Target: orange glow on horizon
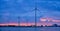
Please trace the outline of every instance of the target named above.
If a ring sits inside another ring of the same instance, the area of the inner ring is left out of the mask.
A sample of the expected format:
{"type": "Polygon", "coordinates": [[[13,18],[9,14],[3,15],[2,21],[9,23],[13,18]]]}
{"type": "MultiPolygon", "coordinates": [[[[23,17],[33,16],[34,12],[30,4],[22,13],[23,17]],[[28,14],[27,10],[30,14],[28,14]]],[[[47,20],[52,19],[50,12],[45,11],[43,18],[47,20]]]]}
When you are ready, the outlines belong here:
{"type": "MultiPolygon", "coordinates": [[[[56,20],[52,18],[40,18],[40,22],[37,22],[37,26],[43,25],[44,27],[46,24],[48,26],[52,25],[53,23],[57,23],[60,22],[60,20],[56,20]],[[49,23],[49,22],[52,22],[52,23],[49,23]],[[48,22],[48,23],[47,22],[48,22]]],[[[31,26],[31,25],[35,25],[35,23],[24,23],[24,22],[23,23],[20,23],[20,26],[31,26]]],[[[14,23],[14,22],[9,22],[10,23],[0,24],[0,25],[4,26],[4,25],[15,25],[15,26],[18,26],[18,23],[14,23]]]]}
{"type": "MultiPolygon", "coordinates": [[[[33,23],[27,23],[29,24],[25,23],[20,23],[20,26],[30,26],[35,24],[33,23]]],[[[47,23],[49,24],[45,23],[37,23],[37,26],[41,26],[41,25],[45,26],[45,25],[49,26],[53,24],[47,23]]],[[[4,26],[5,25],[13,25],[18,26],[18,24],[16,23],[10,23],[8,24],[0,24],[0,25],[4,26]]]]}

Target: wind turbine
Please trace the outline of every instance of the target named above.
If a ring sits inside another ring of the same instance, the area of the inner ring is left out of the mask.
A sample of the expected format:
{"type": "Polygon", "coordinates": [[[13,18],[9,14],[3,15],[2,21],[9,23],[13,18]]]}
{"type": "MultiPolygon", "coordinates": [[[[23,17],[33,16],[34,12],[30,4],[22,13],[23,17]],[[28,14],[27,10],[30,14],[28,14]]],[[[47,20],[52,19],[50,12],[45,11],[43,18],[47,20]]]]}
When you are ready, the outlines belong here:
{"type": "Polygon", "coordinates": [[[35,26],[37,26],[37,11],[39,11],[38,7],[37,9],[37,4],[35,2],[35,9],[34,7],[35,15],[35,26]]]}
{"type": "Polygon", "coordinates": [[[33,9],[35,12],[35,26],[37,26],[37,15],[38,11],[37,13],[38,10],[40,13],[40,11],[37,6],[37,3],[35,1],[35,8],[33,9]]]}

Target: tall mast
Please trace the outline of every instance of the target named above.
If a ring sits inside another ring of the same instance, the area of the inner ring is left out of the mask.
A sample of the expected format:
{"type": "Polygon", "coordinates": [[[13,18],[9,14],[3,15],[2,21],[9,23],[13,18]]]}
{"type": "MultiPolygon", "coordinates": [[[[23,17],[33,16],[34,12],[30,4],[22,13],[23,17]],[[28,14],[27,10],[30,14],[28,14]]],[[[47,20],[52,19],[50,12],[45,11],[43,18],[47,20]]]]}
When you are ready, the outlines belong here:
{"type": "Polygon", "coordinates": [[[20,17],[18,15],[18,26],[20,26],[20,17]]]}
{"type": "Polygon", "coordinates": [[[27,27],[28,25],[28,18],[26,21],[27,27]]]}

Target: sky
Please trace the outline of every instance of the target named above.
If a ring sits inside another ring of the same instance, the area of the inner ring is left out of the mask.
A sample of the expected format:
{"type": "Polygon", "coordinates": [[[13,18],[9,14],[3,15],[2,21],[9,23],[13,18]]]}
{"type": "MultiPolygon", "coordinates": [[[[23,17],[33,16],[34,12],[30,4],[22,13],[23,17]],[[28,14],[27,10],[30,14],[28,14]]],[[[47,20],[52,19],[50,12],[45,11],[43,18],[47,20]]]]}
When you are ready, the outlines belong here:
{"type": "Polygon", "coordinates": [[[13,23],[17,23],[18,21],[18,17],[20,17],[19,21],[20,19],[20,22],[24,22],[22,23],[29,21],[27,22],[34,23],[35,19],[35,4],[37,7],[37,14],[36,12],[37,16],[37,23],[41,22],[42,21],[48,23],[46,22],[55,23],[59,24],[60,22],[60,0],[0,0],[0,24],[3,23],[10,23],[8,22],[13,23]],[[48,20],[48,21],[47,22],[47,20],[48,20]]]}

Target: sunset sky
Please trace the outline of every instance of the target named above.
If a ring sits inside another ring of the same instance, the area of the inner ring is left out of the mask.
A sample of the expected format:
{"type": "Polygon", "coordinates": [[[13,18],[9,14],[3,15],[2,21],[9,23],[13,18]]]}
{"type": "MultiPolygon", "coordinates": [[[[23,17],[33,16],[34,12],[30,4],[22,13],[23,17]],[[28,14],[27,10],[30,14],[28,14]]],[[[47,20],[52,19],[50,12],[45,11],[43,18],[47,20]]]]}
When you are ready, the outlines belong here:
{"type": "Polygon", "coordinates": [[[48,23],[50,24],[54,24],[55,23],[59,24],[60,22],[60,0],[0,0],[0,24],[3,24],[8,23],[6,24],[10,23],[8,24],[13,23],[15,23],[15,25],[18,21],[18,16],[20,16],[20,19],[19,19],[21,23],[28,23],[26,22],[30,23],[34,23],[35,19],[35,10],[34,9],[36,4],[37,6],[37,10],[38,8],[36,15],[37,13],[37,23],[42,24],[50,22],[48,23]]]}

